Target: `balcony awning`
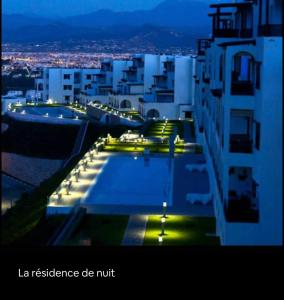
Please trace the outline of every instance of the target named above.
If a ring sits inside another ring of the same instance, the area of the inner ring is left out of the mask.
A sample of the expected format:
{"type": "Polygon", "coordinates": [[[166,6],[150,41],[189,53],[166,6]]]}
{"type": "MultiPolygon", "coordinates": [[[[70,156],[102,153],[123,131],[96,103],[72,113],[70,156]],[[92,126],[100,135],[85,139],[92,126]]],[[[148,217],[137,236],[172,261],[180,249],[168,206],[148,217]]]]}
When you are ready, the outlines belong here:
{"type": "Polygon", "coordinates": [[[167,78],[167,75],[153,75],[153,77],[158,77],[167,78]]]}
{"type": "Polygon", "coordinates": [[[156,93],[159,94],[172,94],[175,92],[172,90],[157,90],[156,93]]]}
{"type": "Polygon", "coordinates": [[[237,46],[240,45],[247,45],[249,44],[256,45],[256,40],[252,39],[254,40],[246,40],[238,41],[226,42],[218,44],[219,47],[237,46]]]}
{"type": "Polygon", "coordinates": [[[245,7],[249,7],[255,2],[251,1],[246,1],[248,2],[231,3],[220,3],[212,4],[211,3],[210,8],[227,8],[234,7],[238,8],[245,7]]]}
{"type": "Polygon", "coordinates": [[[95,74],[96,77],[105,77],[106,75],[107,74],[100,73],[99,74],[95,74]]]}

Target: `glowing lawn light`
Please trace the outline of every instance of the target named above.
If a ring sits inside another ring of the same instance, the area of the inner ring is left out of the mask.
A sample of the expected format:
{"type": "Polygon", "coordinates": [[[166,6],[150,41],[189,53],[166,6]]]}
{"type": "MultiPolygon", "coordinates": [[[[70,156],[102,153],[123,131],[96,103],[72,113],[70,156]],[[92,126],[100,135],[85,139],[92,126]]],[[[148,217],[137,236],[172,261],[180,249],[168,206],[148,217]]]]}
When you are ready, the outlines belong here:
{"type": "Polygon", "coordinates": [[[159,245],[161,245],[163,241],[163,237],[161,236],[159,236],[158,239],[159,245]]]}
{"type": "Polygon", "coordinates": [[[166,213],[167,206],[167,202],[163,202],[163,214],[162,218],[167,218],[166,213]]]}
{"type": "Polygon", "coordinates": [[[161,220],[161,232],[160,236],[164,236],[165,235],[165,231],[164,227],[165,227],[166,218],[164,217],[162,217],[161,220]]]}

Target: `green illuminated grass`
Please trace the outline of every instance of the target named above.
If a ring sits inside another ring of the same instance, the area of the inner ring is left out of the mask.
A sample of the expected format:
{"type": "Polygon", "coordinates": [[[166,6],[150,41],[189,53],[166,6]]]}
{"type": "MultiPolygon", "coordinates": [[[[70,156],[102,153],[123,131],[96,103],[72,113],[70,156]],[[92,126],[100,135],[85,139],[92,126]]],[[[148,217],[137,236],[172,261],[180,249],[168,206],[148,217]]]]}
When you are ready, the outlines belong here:
{"type": "MultiPolygon", "coordinates": [[[[219,239],[216,237],[207,236],[206,234],[209,233],[213,234],[215,231],[215,219],[213,218],[192,217],[184,216],[173,216],[169,215],[167,219],[165,225],[165,235],[163,238],[163,245],[175,245],[179,246],[196,245],[220,245],[219,239]]],[[[161,216],[150,216],[147,225],[144,241],[144,245],[149,245],[154,246],[159,245],[158,237],[161,232],[161,216]]]]}
{"type": "MultiPolygon", "coordinates": [[[[177,130],[177,133],[182,139],[183,135],[183,121],[168,121],[164,131],[164,133],[163,137],[169,137],[170,135],[174,133],[174,129],[176,126],[177,130]]],[[[162,137],[162,130],[164,126],[165,122],[163,121],[156,121],[158,122],[153,122],[146,131],[144,135],[147,136],[158,137],[162,137]]]]}
{"type": "MultiPolygon", "coordinates": [[[[149,143],[137,143],[137,144],[136,148],[133,143],[118,143],[112,142],[103,147],[105,151],[118,152],[144,152],[144,148],[149,148],[151,153],[168,153],[169,151],[169,147],[167,144],[149,143]]],[[[182,144],[177,144],[175,148],[175,153],[183,153],[184,151],[184,145],[182,144]]]]}

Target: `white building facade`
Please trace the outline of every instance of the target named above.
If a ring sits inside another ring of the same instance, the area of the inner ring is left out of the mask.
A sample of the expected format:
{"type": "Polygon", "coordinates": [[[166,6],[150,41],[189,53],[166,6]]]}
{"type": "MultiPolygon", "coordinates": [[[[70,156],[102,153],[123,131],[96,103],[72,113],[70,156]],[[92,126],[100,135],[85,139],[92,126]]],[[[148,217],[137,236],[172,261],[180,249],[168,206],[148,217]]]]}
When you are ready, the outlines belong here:
{"type": "Polygon", "coordinates": [[[69,104],[79,100],[80,94],[83,91],[87,91],[91,86],[94,76],[101,71],[97,69],[83,69],[61,68],[44,68],[42,73],[42,77],[35,80],[36,90],[40,95],[40,99],[44,102],[50,101],[65,104],[69,104]]]}
{"type": "Polygon", "coordinates": [[[282,155],[283,151],[282,138],[282,28],[282,19],[281,15],[283,2],[279,0],[260,0],[258,1],[242,1],[231,3],[212,4],[211,8],[216,10],[210,15],[213,19],[212,38],[199,40],[196,63],[195,86],[195,119],[199,133],[199,141],[205,145],[205,151],[211,166],[210,170],[215,198],[214,204],[217,223],[217,233],[224,245],[282,245],[282,155]]]}

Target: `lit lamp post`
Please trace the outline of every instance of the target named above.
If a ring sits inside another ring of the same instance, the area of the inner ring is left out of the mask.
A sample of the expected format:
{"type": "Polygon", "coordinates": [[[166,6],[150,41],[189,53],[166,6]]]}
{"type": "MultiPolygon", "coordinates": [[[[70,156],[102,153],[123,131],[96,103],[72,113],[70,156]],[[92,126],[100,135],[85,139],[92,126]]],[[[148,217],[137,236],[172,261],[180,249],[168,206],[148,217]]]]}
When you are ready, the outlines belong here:
{"type": "Polygon", "coordinates": [[[167,218],[166,213],[167,206],[167,202],[163,202],[163,214],[162,218],[167,218]]]}
{"type": "Polygon", "coordinates": [[[160,236],[164,236],[165,235],[165,231],[164,227],[165,227],[166,218],[164,217],[162,217],[161,220],[161,232],[160,236]]]}

